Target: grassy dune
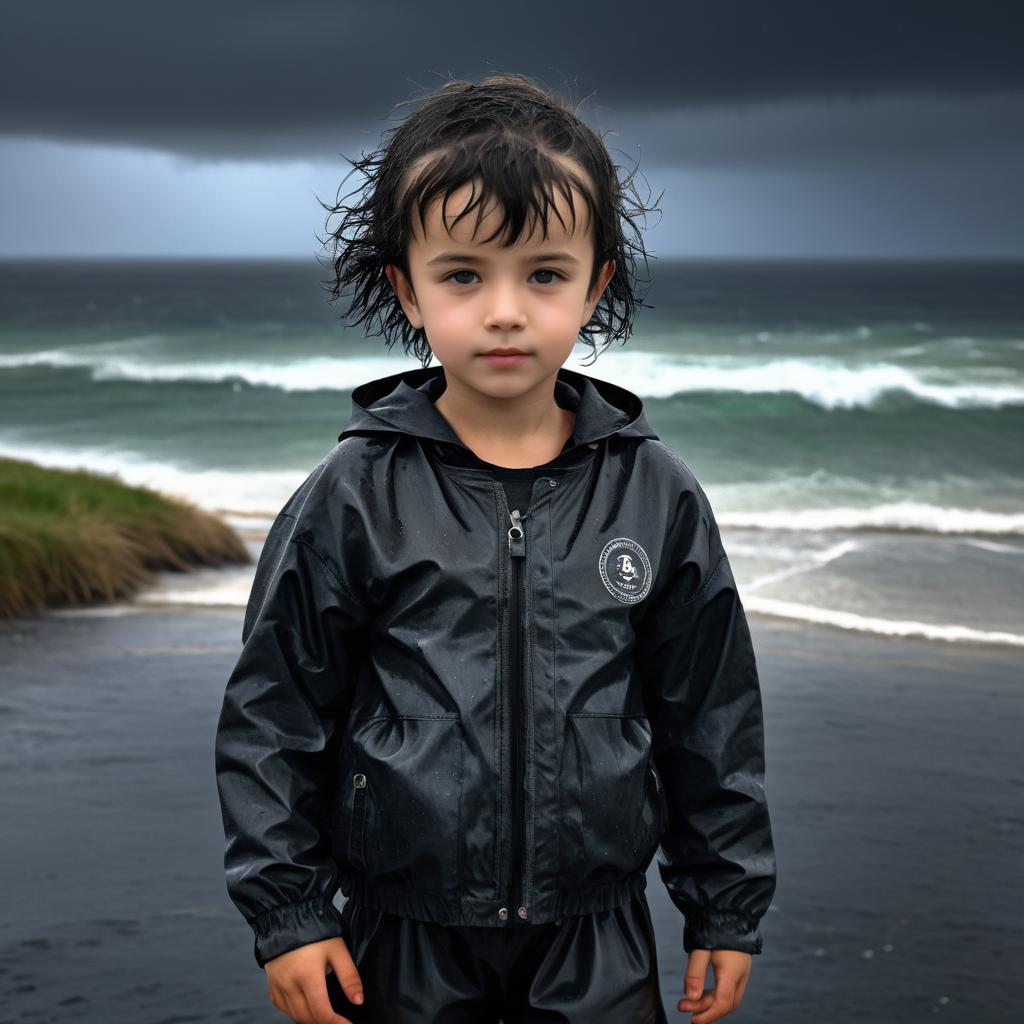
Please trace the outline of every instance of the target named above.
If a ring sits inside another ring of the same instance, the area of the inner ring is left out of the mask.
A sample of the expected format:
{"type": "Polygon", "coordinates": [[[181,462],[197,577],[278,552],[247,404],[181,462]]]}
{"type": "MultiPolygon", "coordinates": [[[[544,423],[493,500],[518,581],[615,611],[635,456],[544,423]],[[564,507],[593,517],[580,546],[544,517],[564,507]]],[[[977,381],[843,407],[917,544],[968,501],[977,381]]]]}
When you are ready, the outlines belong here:
{"type": "Polygon", "coordinates": [[[227,523],[191,504],[146,488],[127,485],[114,477],[88,471],[45,468],[28,461],[0,457],[0,617],[10,618],[35,613],[43,608],[127,599],[140,588],[153,582],[157,570],[185,571],[197,567],[252,562],[242,539],[227,523]]]}

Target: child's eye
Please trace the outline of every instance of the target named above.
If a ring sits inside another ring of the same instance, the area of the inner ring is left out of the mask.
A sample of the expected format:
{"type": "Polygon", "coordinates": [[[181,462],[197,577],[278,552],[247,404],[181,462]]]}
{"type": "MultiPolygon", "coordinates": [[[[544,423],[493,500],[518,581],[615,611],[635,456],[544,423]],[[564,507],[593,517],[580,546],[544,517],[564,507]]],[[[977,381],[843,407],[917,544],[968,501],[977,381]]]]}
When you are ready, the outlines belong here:
{"type": "MultiPolygon", "coordinates": [[[[555,280],[562,278],[563,276],[556,271],[551,269],[542,269],[535,272],[537,274],[544,274],[553,275],[555,280]]],[[[540,282],[543,283],[555,283],[552,281],[547,282],[540,282]]]]}
{"type": "MultiPolygon", "coordinates": [[[[533,273],[538,274],[553,275],[555,280],[562,279],[563,275],[552,269],[539,269],[533,273]]],[[[448,275],[444,280],[453,280],[459,275],[466,274],[475,276],[475,272],[468,270],[457,270],[448,275]]],[[[555,282],[549,280],[538,282],[542,284],[551,284],[555,282]]],[[[456,281],[455,284],[469,284],[473,282],[461,281],[456,281]]]]}

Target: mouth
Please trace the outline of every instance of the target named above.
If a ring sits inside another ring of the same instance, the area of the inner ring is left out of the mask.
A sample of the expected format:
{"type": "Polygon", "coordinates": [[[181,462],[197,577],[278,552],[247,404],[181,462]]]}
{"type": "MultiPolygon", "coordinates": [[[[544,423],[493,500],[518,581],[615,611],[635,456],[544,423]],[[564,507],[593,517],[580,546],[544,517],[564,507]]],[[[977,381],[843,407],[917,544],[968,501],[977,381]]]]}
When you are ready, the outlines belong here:
{"type": "Polygon", "coordinates": [[[497,348],[481,354],[488,356],[497,357],[504,356],[523,356],[528,354],[521,350],[513,348],[497,348]]]}

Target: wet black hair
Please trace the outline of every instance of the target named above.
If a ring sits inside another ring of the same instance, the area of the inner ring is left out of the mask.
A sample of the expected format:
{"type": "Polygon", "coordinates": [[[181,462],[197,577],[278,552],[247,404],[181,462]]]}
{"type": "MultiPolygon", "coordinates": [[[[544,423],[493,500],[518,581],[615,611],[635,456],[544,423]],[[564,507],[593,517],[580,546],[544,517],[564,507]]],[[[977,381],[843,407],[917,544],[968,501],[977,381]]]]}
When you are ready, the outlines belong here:
{"type": "Polygon", "coordinates": [[[637,274],[637,255],[648,258],[636,220],[658,206],[644,207],[633,183],[637,168],[621,180],[600,134],[583,122],[566,100],[520,74],[498,72],[475,83],[452,79],[422,99],[420,107],[391,130],[375,151],[356,160],[341,156],[366,178],[362,186],[344,197],[359,196],[354,205],[320,203],[328,211],[327,228],[336,214],[343,219],[320,243],[331,250],[332,279],[324,282],[336,302],[346,288],[350,288],[350,305],[339,317],[367,325],[367,334],[384,336],[388,348],[400,337],[405,351],[427,365],[432,355],[424,330],[411,325],[384,270],[393,263],[411,280],[407,257],[413,214],[425,225],[425,211],[438,196],[446,202],[451,194],[469,182],[481,188],[459,218],[474,208],[485,209],[493,196],[504,217],[491,239],[504,235],[503,247],[515,245],[529,218],[532,226],[538,217],[546,238],[549,212],[555,211],[554,190],[558,189],[569,203],[575,228],[576,214],[570,187],[583,195],[589,209],[595,257],[587,294],[592,290],[607,259],[615,259],[615,271],[578,340],[590,346],[597,359],[594,335],[605,335],[606,345],[629,338],[636,309],[645,305],[637,274]],[[555,156],[571,159],[589,175],[589,184],[558,161],[555,156]]]}

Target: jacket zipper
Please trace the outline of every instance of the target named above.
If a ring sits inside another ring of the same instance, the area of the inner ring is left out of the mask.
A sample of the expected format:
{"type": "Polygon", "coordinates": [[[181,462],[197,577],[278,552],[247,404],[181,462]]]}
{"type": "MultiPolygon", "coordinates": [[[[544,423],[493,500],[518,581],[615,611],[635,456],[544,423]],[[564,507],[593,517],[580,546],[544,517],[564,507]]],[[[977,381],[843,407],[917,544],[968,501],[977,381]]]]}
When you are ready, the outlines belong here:
{"type": "Polygon", "coordinates": [[[513,838],[510,874],[512,899],[510,904],[520,918],[526,919],[527,915],[521,883],[522,855],[525,845],[525,804],[526,790],[525,767],[525,736],[527,725],[527,699],[523,653],[524,644],[522,579],[526,553],[525,533],[518,508],[509,512],[511,523],[508,533],[508,546],[511,569],[510,620],[512,626],[510,711],[511,715],[511,761],[513,838]]]}

